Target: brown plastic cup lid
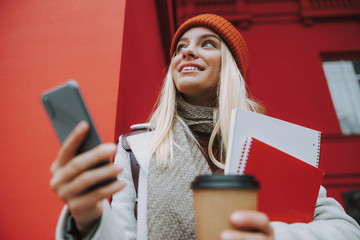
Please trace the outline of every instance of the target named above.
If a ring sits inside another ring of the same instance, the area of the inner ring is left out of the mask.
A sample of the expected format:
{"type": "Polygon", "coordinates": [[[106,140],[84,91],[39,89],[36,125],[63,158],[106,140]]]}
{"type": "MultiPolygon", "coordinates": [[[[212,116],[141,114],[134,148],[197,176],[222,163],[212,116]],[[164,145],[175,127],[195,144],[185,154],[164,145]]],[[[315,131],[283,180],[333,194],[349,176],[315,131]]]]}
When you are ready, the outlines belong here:
{"type": "Polygon", "coordinates": [[[194,189],[211,189],[232,188],[255,189],[259,189],[260,185],[258,181],[256,180],[254,176],[248,175],[231,175],[217,174],[213,174],[211,175],[201,175],[196,177],[192,183],[191,188],[194,189]]]}

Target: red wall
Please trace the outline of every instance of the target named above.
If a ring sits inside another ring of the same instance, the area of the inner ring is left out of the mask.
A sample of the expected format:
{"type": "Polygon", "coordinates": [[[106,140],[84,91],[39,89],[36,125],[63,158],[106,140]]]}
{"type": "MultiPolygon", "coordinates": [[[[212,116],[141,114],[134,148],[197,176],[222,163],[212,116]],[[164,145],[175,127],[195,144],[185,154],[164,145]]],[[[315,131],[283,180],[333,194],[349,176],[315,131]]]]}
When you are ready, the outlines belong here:
{"type": "Polygon", "coordinates": [[[94,0],[81,1],[77,0],[58,0],[54,1],[36,0],[29,1],[23,0],[1,0],[0,5],[0,79],[0,131],[1,135],[0,152],[0,184],[1,194],[0,239],[53,239],[57,219],[63,204],[49,188],[50,173],[49,168],[56,154],[59,144],[40,102],[40,95],[45,90],[72,78],[78,81],[103,141],[113,141],[120,63],[125,1],[111,0],[105,2],[94,0]]]}
{"type": "MultiPolygon", "coordinates": [[[[168,19],[158,19],[159,11],[167,11],[166,6],[162,6],[163,9],[156,9],[155,1],[142,0],[136,1],[128,1],[126,5],[123,48],[118,97],[116,122],[115,139],[117,139],[121,134],[130,130],[129,127],[133,124],[146,122],[151,112],[162,85],[162,81],[165,75],[166,71],[161,35],[158,21],[168,21],[168,19]]],[[[166,1],[157,1],[161,3],[166,1]]]]}
{"type": "Polygon", "coordinates": [[[337,22],[330,24],[316,24],[311,27],[305,27],[299,23],[290,23],[262,25],[255,26],[246,31],[242,31],[248,45],[250,57],[249,80],[254,95],[264,102],[269,114],[322,131],[324,133],[342,133],[334,110],[322,67],[322,60],[319,53],[326,52],[353,50],[360,49],[360,30],[358,22],[337,22]]]}

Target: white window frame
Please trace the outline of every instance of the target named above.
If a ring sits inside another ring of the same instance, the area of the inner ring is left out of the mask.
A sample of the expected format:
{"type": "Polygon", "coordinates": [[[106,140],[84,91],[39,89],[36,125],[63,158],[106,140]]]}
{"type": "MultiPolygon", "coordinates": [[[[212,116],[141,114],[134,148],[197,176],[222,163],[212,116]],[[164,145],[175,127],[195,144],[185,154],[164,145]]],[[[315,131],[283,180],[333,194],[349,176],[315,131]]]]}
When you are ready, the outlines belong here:
{"type": "Polygon", "coordinates": [[[343,134],[360,134],[360,74],[355,72],[354,64],[352,60],[340,60],[336,61],[323,61],[323,67],[332,99],[340,124],[343,134]]]}

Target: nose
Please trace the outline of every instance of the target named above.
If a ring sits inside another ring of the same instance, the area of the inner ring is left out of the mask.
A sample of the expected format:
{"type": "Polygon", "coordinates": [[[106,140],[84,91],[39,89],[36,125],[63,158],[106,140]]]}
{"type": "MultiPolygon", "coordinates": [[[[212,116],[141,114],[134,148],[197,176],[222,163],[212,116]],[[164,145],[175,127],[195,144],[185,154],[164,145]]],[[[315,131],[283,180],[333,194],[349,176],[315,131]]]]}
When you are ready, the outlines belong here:
{"type": "Polygon", "coordinates": [[[182,53],[182,57],[184,60],[190,58],[198,58],[199,56],[195,49],[191,46],[186,47],[185,49],[183,49],[182,53]]]}

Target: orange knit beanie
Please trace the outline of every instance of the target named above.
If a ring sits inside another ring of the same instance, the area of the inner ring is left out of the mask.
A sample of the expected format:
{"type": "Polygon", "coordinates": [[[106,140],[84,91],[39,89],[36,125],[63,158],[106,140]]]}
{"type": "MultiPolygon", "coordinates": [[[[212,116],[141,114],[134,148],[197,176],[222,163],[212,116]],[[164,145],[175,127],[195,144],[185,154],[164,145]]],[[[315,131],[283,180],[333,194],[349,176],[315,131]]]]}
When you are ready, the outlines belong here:
{"type": "Polygon", "coordinates": [[[171,44],[170,55],[171,59],[177,47],[177,44],[181,37],[185,32],[191,28],[198,27],[204,27],[208,28],[213,31],[220,36],[227,45],[236,61],[238,67],[240,71],[244,78],[246,77],[248,65],[248,51],[245,42],[243,38],[239,32],[232,24],[222,17],[214,14],[202,14],[187,20],[179,27],[174,36],[171,44]]]}

